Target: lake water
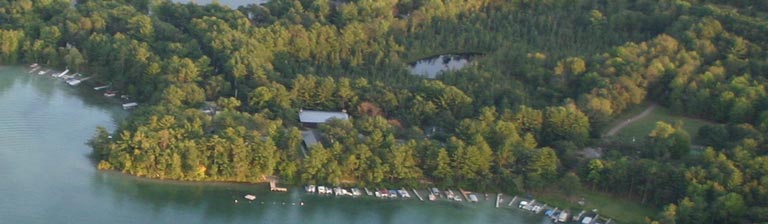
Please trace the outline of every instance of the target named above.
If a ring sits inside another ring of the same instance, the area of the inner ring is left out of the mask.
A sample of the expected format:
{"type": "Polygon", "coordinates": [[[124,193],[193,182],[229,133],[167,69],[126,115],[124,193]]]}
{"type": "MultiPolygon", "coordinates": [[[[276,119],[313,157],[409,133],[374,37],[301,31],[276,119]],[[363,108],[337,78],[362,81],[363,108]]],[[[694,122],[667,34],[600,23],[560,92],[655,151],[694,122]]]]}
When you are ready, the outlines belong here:
{"type": "MultiPolygon", "coordinates": [[[[250,4],[262,4],[267,2],[270,0],[218,0],[219,3],[223,5],[229,6],[230,8],[235,9],[240,6],[242,6],[250,4]]],[[[192,2],[203,5],[212,3],[215,0],[173,0],[171,1],[185,3],[192,2]]]]}
{"type": "Polygon", "coordinates": [[[471,55],[440,55],[438,56],[420,60],[412,64],[410,70],[411,74],[423,76],[427,78],[434,78],[442,72],[452,70],[457,70],[462,68],[470,63],[471,55]]]}
{"type": "Polygon", "coordinates": [[[270,223],[367,223],[548,223],[542,215],[534,215],[510,208],[494,208],[493,199],[479,203],[459,202],[423,202],[416,200],[385,200],[373,198],[340,198],[307,194],[295,188],[287,193],[269,193],[266,184],[195,183],[153,180],[133,177],[114,172],[96,170],[94,163],[87,157],[91,150],[86,144],[98,125],[113,130],[116,122],[126,116],[120,105],[84,86],[73,88],[51,77],[29,74],[21,67],[0,67],[0,223],[270,223]],[[246,194],[256,194],[256,200],[249,203],[241,198],[246,194]]]}

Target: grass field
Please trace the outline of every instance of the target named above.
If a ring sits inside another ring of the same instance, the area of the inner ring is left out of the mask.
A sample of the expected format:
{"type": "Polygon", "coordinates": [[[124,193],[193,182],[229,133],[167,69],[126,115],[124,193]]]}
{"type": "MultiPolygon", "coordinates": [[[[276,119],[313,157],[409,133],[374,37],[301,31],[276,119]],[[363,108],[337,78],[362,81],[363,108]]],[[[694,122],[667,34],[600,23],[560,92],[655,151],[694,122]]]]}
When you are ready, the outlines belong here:
{"type": "Polygon", "coordinates": [[[568,196],[561,192],[555,191],[538,194],[537,198],[544,202],[548,203],[554,207],[570,209],[571,213],[577,213],[583,210],[589,212],[593,209],[597,209],[597,213],[603,216],[612,218],[616,223],[645,223],[645,217],[654,218],[657,214],[656,209],[641,204],[635,200],[618,197],[605,193],[597,192],[585,189],[582,189],[572,194],[574,196],[568,196]],[[586,203],[583,207],[577,203],[582,197],[586,203]]]}
{"type": "MultiPolygon", "coordinates": [[[[659,105],[658,107],[645,117],[641,118],[619,130],[613,138],[619,140],[631,142],[633,137],[638,141],[647,136],[655,127],[658,121],[662,121],[673,125],[678,121],[683,122],[683,129],[688,132],[695,144],[696,143],[695,138],[699,128],[705,125],[717,124],[716,123],[700,119],[691,118],[674,114],[668,109],[659,105]]],[[[614,120],[610,126],[611,127],[615,126],[623,121],[640,113],[646,108],[648,107],[648,103],[644,105],[640,105],[614,120]]]]}

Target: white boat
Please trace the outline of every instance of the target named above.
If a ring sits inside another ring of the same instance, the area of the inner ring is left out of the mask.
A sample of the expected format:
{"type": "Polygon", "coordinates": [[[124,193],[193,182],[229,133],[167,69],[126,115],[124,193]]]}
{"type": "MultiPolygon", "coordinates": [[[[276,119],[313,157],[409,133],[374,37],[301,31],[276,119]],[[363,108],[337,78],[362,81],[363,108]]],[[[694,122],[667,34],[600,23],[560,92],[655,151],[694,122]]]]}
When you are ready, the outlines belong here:
{"type": "Polygon", "coordinates": [[[448,189],[445,194],[446,194],[446,197],[450,199],[455,197],[455,195],[453,191],[449,189],[448,189]]]}
{"type": "Polygon", "coordinates": [[[588,224],[592,222],[593,218],[591,217],[585,217],[582,221],[581,223],[584,224],[588,224]]]}
{"type": "Polygon", "coordinates": [[[92,88],[97,91],[100,90],[105,89],[111,87],[108,85],[102,85],[104,86],[99,86],[92,88]]]}
{"type": "Polygon", "coordinates": [[[568,214],[569,215],[567,212],[563,211],[564,212],[561,212],[557,218],[557,221],[560,222],[566,222],[568,218],[568,214]]]}
{"type": "Polygon", "coordinates": [[[69,84],[71,86],[75,86],[80,84],[81,82],[81,80],[73,78],[71,78],[66,80],[67,84],[69,84]]]}
{"type": "Polygon", "coordinates": [[[37,73],[39,75],[43,75],[51,70],[42,70],[37,73]]]}
{"type": "Polygon", "coordinates": [[[523,208],[528,205],[529,202],[527,201],[522,201],[520,202],[518,207],[522,209],[523,208]]]}
{"type": "Polygon", "coordinates": [[[472,194],[470,194],[469,197],[470,201],[474,202],[478,202],[479,201],[476,195],[472,194]]]}
{"type": "Polygon", "coordinates": [[[431,193],[435,195],[439,195],[440,193],[439,189],[435,187],[431,188],[431,193]]]}
{"type": "Polygon", "coordinates": [[[406,198],[410,198],[410,194],[405,190],[404,189],[400,189],[399,191],[398,189],[398,193],[401,197],[406,198]]]}
{"type": "Polygon", "coordinates": [[[359,190],[361,189],[355,188],[351,188],[351,195],[354,196],[361,196],[362,194],[363,193],[359,190]]]}
{"type": "Polygon", "coordinates": [[[245,199],[250,200],[252,201],[256,199],[256,196],[249,194],[248,194],[244,196],[245,199]]]}
{"type": "Polygon", "coordinates": [[[122,104],[123,109],[127,110],[130,109],[134,108],[134,107],[138,106],[138,103],[134,102],[132,102],[128,103],[122,104]]]}
{"type": "Polygon", "coordinates": [[[333,191],[334,195],[339,196],[345,195],[345,190],[339,187],[335,187],[334,189],[333,187],[333,191]]]}
{"type": "Polygon", "coordinates": [[[35,68],[39,66],[37,63],[34,63],[30,65],[30,68],[35,68]]]}
{"type": "Polygon", "coordinates": [[[309,193],[315,193],[316,189],[315,185],[309,185],[305,187],[305,190],[309,193]]]}
{"type": "Polygon", "coordinates": [[[429,194],[428,196],[430,201],[434,201],[437,200],[437,196],[434,194],[429,194]]]}

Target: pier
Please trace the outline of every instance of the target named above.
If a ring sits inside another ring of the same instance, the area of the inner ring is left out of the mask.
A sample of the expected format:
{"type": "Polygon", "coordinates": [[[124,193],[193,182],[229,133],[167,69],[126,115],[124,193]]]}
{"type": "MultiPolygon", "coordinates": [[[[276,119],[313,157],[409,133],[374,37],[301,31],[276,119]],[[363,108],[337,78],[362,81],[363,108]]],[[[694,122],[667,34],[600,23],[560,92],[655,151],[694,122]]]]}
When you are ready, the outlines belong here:
{"type": "Polygon", "coordinates": [[[272,180],[271,182],[270,180],[270,191],[277,192],[286,192],[288,191],[287,188],[279,187],[276,186],[276,181],[272,180]]]}
{"type": "Polygon", "coordinates": [[[417,189],[412,189],[412,190],[417,197],[418,197],[420,201],[424,201],[424,200],[416,190],[417,189]]]}
{"type": "Polygon", "coordinates": [[[469,197],[468,196],[469,192],[470,194],[471,192],[464,191],[463,189],[459,188],[459,190],[462,196],[464,197],[465,201],[470,201],[469,197]]]}
{"type": "Polygon", "coordinates": [[[514,196],[512,200],[509,202],[508,206],[513,206],[513,204],[517,199],[518,196],[514,196]]]}

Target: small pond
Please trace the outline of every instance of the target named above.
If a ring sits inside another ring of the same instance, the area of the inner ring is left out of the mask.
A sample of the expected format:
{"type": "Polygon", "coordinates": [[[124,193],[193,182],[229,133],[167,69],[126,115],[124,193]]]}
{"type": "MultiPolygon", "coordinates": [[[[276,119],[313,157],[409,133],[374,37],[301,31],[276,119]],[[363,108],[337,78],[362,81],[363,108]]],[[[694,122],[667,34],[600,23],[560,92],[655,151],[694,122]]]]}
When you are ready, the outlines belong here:
{"type": "Polygon", "coordinates": [[[456,70],[460,69],[470,64],[472,58],[477,54],[457,54],[455,55],[452,54],[448,55],[441,55],[419,60],[411,64],[410,69],[411,74],[422,76],[426,78],[434,79],[438,75],[443,71],[456,70]]]}

